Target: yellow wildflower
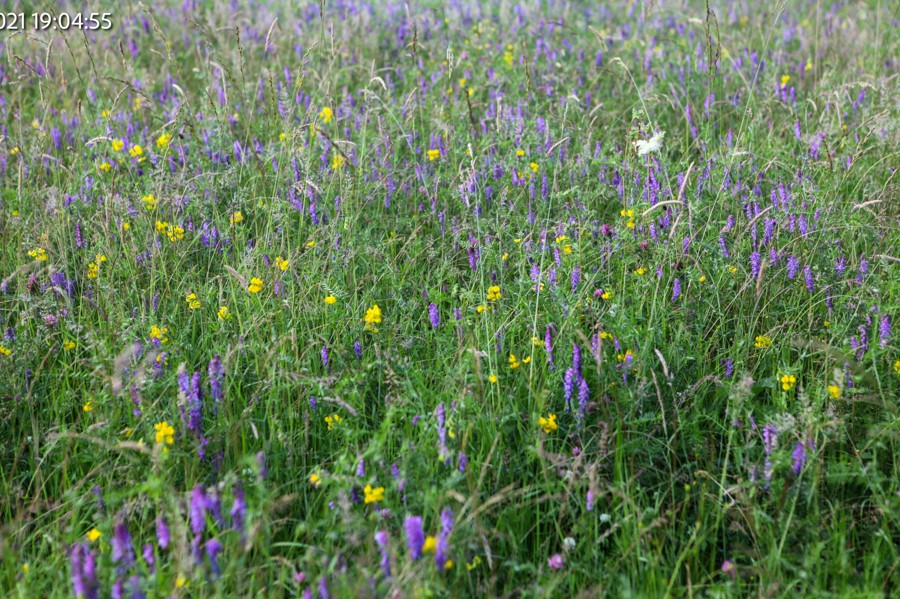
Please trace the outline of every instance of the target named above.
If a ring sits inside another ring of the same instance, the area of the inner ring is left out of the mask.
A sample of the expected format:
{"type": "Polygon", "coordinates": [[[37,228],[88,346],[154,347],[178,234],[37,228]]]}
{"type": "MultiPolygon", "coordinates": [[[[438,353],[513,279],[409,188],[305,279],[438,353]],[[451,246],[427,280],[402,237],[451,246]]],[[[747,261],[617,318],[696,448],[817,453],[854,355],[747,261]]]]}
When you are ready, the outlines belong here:
{"type": "Polygon", "coordinates": [[[184,238],[184,229],[177,225],[168,225],[166,229],[166,234],[170,242],[175,242],[180,240],[184,238]]]}
{"type": "Polygon", "coordinates": [[[157,138],[156,142],[158,149],[164,149],[168,147],[172,138],[172,135],[168,133],[163,133],[157,138]]]}
{"type": "Polygon", "coordinates": [[[201,307],[201,301],[197,297],[195,293],[189,293],[186,297],[186,301],[190,309],[193,310],[197,309],[201,307]]]}
{"type": "Polygon", "coordinates": [[[111,164],[107,162],[104,162],[100,164],[98,168],[102,171],[109,173],[112,167],[111,164]]]}
{"type": "Polygon", "coordinates": [[[495,285],[488,288],[487,295],[487,299],[490,301],[494,301],[498,300],[502,298],[501,290],[500,287],[495,285]]]}
{"type": "Polygon", "coordinates": [[[114,139],[111,143],[112,148],[114,152],[119,152],[123,150],[124,146],[124,142],[120,139],[114,139]]]}
{"type": "Polygon", "coordinates": [[[539,417],[539,426],[548,434],[558,429],[557,421],[557,417],[555,413],[551,413],[546,417],[539,417]]]}
{"type": "Polygon", "coordinates": [[[510,354],[509,358],[509,365],[510,369],[514,369],[518,368],[521,364],[514,354],[510,354]]]}
{"type": "Polygon", "coordinates": [[[756,336],[754,347],[759,349],[769,347],[772,343],[772,339],[767,336],[756,336]]]}
{"type": "Polygon", "coordinates": [[[90,262],[88,266],[87,277],[90,279],[97,279],[99,275],[99,265],[95,262],[90,262]]]}
{"type": "Polygon", "coordinates": [[[333,158],[331,166],[333,170],[337,170],[341,168],[344,164],[345,160],[343,156],[339,154],[335,154],[333,158]]]}
{"type": "Polygon", "coordinates": [[[139,145],[135,145],[130,148],[129,153],[131,157],[136,158],[143,156],[143,148],[139,145]]]}
{"type": "Polygon", "coordinates": [[[92,528],[86,535],[90,542],[95,542],[102,536],[102,532],[96,528],[92,528]]]}
{"type": "Polygon", "coordinates": [[[319,116],[323,121],[324,123],[328,123],[332,120],[333,114],[332,109],[328,107],[324,107],[319,114],[319,116]]]}
{"type": "Polygon", "coordinates": [[[440,150],[438,149],[431,149],[427,151],[427,154],[429,161],[433,161],[440,157],[440,150]]]}
{"type": "Polygon", "coordinates": [[[365,504],[370,504],[385,500],[384,499],[385,490],[384,487],[380,487],[374,488],[370,485],[366,485],[364,489],[364,493],[365,497],[364,500],[365,504]]]}
{"type": "Polygon", "coordinates": [[[248,291],[255,294],[260,292],[263,288],[263,284],[262,280],[256,277],[250,279],[250,283],[248,287],[248,291]]]}
{"type": "Polygon", "coordinates": [[[244,219],[243,215],[241,211],[236,211],[231,215],[230,219],[230,223],[232,224],[236,224],[241,223],[244,219]]]}
{"type": "Polygon", "coordinates": [[[160,327],[154,324],[151,328],[150,335],[151,339],[155,339],[161,343],[165,343],[169,340],[166,336],[169,331],[167,327],[160,327]]]}
{"type": "Polygon", "coordinates": [[[374,333],[377,332],[376,324],[380,324],[382,321],[382,312],[380,308],[376,303],[371,308],[367,309],[364,319],[366,325],[366,329],[374,333]]]}
{"type": "Polygon", "coordinates": [[[436,551],[437,544],[434,536],[429,535],[426,538],[422,549],[423,553],[432,553],[436,551]]]}
{"type": "MultiPolygon", "coordinates": [[[[10,349],[2,345],[0,345],[0,355],[2,355],[6,357],[9,357],[11,353],[10,349]]],[[[900,369],[898,369],[898,373],[900,373],[900,369]]]]}
{"type": "Polygon", "coordinates": [[[47,261],[48,257],[46,250],[42,248],[38,247],[28,252],[28,255],[38,261],[47,261]]]}
{"type": "Polygon", "coordinates": [[[142,201],[145,207],[145,209],[149,211],[154,209],[157,207],[158,201],[153,194],[148,194],[142,197],[142,201]]]}
{"type": "Polygon", "coordinates": [[[223,305],[219,309],[217,313],[218,320],[226,320],[231,318],[231,315],[229,311],[228,307],[223,305]]]}
{"type": "Polygon", "coordinates": [[[329,295],[324,298],[325,303],[329,305],[333,305],[337,302],[337,298],[333,295],[329,295]]]}
{"type": "Polygon", "coordinates": [[[489,377],[489,379],[490,383],[494,384],[497,383],[498,379],[498,378],[495,374],[491,374],[489,377]]]}
{"type": "Polygon", "coordinates": [[[89,412],[93,411],[93,406],[92,401],[88,400],[83,404],[83,408],[82,408],[85,413],[89,413],[89,412]]]}
{"type": "Polygon", "coordinates": [[[339,425],[343,423],[343,418],[338,414],[336,413],[325,417],[325,421],[327,425],[329,431],[333,429],[334,427],[339,425]]]}
{"type": "Polygon", "coordinates": [[[831,399],[836,400],[840,398],[841,393],[841,389],[837,386],[833,385],[828,385],[828,392],[831,399]]]}
{"type": "Polygon", "coordinates": [[[165,421],[157,423],[154,427],[155,431],[155,440],[157,444],[166,445],[172,445],[174,442],[174,428],[165,421]]]}
{"type": "Polygon", "coordinates": [[[793,375],[783,375],[780,379],[782,389],[785,391],[788,391],[794,387],[796,383],[796,377],[793,375]]]}
{"type": "Polygon", "coordinates": [[[310,483],[313,487],[318,487],[321,481],[321,476],[317,473],[312,473],[309,477],[308,479],[310,483]]]}
{"type": "Polygon", "coordinates": [[[287,259],[283,259],[280,255],[275,258],[275,266],[282,271],[286,271],[289,266],[289,262],[287,259]]]}
{"type": "Polygon", "coordinates": [[[65,351],[70,351],[76,348],[76,343],[68,339],[63,342],[63,347],[65,351]]]}

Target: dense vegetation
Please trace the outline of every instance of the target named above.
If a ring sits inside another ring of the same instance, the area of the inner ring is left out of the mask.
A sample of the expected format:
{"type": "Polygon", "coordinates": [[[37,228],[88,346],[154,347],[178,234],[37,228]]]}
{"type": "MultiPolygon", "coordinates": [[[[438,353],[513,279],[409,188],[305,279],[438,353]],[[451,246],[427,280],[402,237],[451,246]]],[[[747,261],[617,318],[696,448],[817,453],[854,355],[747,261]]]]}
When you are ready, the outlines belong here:
{"type": "MultiPolygon", "coordinates": [[[[898,13],[893,3],[604,3],[563,1],[371,3],[184,2],[117,5],[111,30],[3,32],[0,54],[0,569],[3,597],[280,596],[873,596],[895,594],[900,577],[900,348],[892,332],[900,303],[898,13]]],[[[82,5],[25,3],[15,10],[82,11],[82,5]]]]}

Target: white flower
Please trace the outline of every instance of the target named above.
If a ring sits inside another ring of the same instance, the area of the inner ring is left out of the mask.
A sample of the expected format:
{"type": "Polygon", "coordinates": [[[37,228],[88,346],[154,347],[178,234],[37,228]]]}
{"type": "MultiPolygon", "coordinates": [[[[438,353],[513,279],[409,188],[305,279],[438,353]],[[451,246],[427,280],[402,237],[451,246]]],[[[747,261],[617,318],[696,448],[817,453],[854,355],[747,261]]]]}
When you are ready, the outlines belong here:
{"type": "Polygon", "coordinates": [[[661,143],[665,135],[665,131],[661,131],[648,140],[639,140],[635,142],[635,144],[638,150],[638,156],[643,156],[649,153],[658,152],[661,148],[661,143]]]}

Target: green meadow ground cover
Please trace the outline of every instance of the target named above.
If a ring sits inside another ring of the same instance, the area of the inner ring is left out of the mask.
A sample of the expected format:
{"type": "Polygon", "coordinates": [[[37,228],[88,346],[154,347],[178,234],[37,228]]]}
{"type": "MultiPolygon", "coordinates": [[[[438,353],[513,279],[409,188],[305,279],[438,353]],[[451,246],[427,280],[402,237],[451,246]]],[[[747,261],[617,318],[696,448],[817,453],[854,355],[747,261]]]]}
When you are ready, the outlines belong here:
{"type": "Polygon", "coordinates": [[[506,2],[209,2],[188,0],[110,7],[110,30],[35,30],[34,11],[74,14],[82,6],[15,2],[25,30],[4,30],[0,52],[0,584],[4,597],[394,596],[403,597],[506,596],[870,597],[896,594],[900,580],[900,351],[896,339],[900,261],[897,7],[885,2],[828,3],[506,2]]]}

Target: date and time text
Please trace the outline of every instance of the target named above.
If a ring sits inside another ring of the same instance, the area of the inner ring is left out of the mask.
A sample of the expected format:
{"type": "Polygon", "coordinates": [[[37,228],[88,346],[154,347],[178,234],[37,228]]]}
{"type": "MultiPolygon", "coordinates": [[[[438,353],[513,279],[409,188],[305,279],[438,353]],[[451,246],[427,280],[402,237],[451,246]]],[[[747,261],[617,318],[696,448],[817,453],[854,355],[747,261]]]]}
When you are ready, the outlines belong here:
{"type": "Polygon", "coordinates": [[[83,13],[75,12],[71,13],[61,12],[57,13],[45,12],[29,13],[19,12],[0,12],[0,32],[27,31],[40,31],[57,30],[61,31],[76,30],[108,30],[112,28],[112,14],[108,12],[88,12],[83,13]]]}

